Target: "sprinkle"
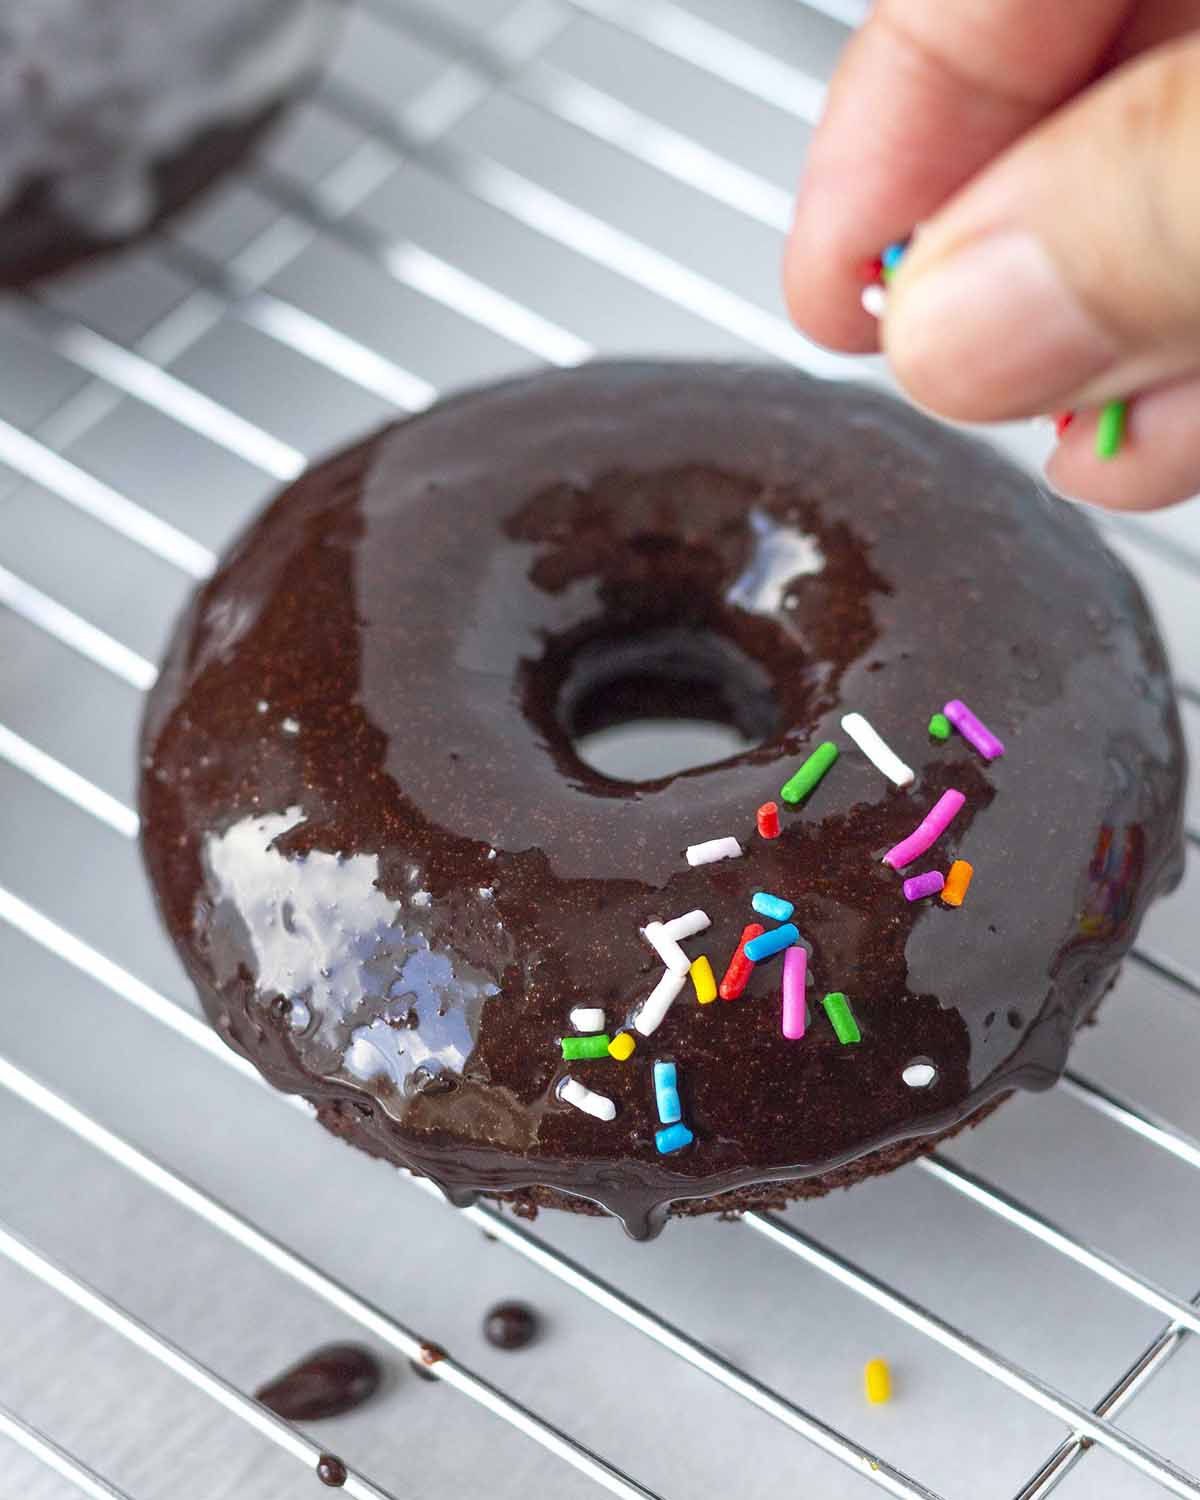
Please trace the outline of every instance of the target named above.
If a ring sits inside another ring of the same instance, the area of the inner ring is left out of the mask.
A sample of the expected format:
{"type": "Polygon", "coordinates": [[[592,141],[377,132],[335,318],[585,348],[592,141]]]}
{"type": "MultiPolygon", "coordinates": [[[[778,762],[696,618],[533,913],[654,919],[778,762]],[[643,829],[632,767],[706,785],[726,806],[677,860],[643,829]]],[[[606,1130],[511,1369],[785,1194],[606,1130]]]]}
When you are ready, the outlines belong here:
{"type": "Polygon", "coordinates": [[[930,1062],[919,1060],[915,1060],[904,1068],[902,1072],[902,1079],[906,1086],[916,1089],[922,1089],[930,1087],[937,1080],[937,1070],[930,1062]]]}
{"type": "Polygon", "coordinates": [[[754,911],[775,921],[784,922],[791,916],[794,910],[794,904],[771,893],[759,891],[754,894],[751,903],[754,911]]]}
{"type": "Polygon", "coordinates": [[[649,1036],[658,1028],[685,983],[686,975],[678,975],[667,969],[640,1009],[633,1023],[636,1030],[643,1036],[649,1036]]]}
{"type": "Polygon", "coordinates": [[[895,754],[872,726],[861,714],[852,713],[842,716],[841,727],[877,769],[896,785],[902,787],[910,785],[916,777],[914,771],[895,754]]]}
{"type": "Polygon", "coordinates": [[[910,903],[942,891],[945,879],[939,871],[931,871],[906,879],[903,883],[904,896],[910,903]]]}
{"type": "Polygon", "coordinates": [[[669,1154],[685,1147],[693,1142],[694,1136],[691,1130],[682,1123],[676,1123],[657,1131],[655,1137],[655,1143],[658,1150],[661,1154],[669,1154]]]}
{"type": "Polygon", "coordinates": [[[880,257],[882,268],[893,271],[897,269],[908,247],[908,240],[903,240],[889,244],[882,252],[880,257]]]}
{"type": "Polygon", "coordinates": [[[602,1032],[605,1028],[605,1013],[602,1008],[594,1007],[576,1007],[571,1010],[569,1019],[571,1023],[578,1031],[587,1033],[602,1032]]]}
{"type": "Polygon", "coordinates": [[[689,865],[696,866],[718,861],[725,858],[739,857],[742,853],[741,847],[736,838],[730,837],[722,837],[688,847],[684,854],[689,865]]]}
{"type": "Polygon", "coordinates": [[[798,1040],[804,1036],[806,1025],[806,977],[807,954],[805,949],[798,944],[788,948],[784,956],[782,995],[782,1032],[784,1037],[790,1040],[798,1040]]]}
{"type": "Polygon", "coordinates": [[[833,992],[825,995],[822,1004],[840,1042],[844,1045],[859,1043],[861,1039],[861,1034],[855,1019],[850,1009],[845,995],[841,992],[833,992]]]}
{"type": "Polygon", "coordinates": [[[618,1061],[626,1061],[634,1052],[636,1048],[635,1038],[626,1032],[622,1032],[612,1039],[608,1048],[609,1055],[618,1061]]]}
{"type": "Polygon", "coordinates": [[[1005,754],[1005,746],[971,711],[961,700],[954,699],[945,704],[943,711],[945,715],[964,738],[987,760],[992,760],[1005,754]]]}
{"type": "Polygon", "coordinates": [[[711,964],[707,956],[703,955],[692,962],[690,974],[698,1003],[702,1005],[708,1004],[715,1000],[717,995],[717,987],[711,964]]]}
{"type": "Polygon", "coordinates": [[[751,923],[744,928],[741,937],[720,984],[719,993],[723,1000],[731,1000],[741,997],[755,964],[746,954],[746,945],[766,931],[761,924],[751,923]]]}
{"type": "Polygon", "coordinates": [[[887,296],[885,287],[878,283],[872,283],[863,287],[860,297],[862,307],[872,316],[877,319],[882,320],[886,312],[887,296]]]}
{"type": "Polygon", "coordinates": [[[677,1072],[675,1062],[656,1061],[653,1066],[653,1076],[657,1107],[660,1121],[666,1126],[681,1121],[682,1113],[677,1084],[677,1072]]]}
{"type": "Polygon", "coordinates": [[[931,717],[928,727],[928,732],[931,738],[942,741],[948,740],[952,730],[952,726],[948,718],[942,713],[938,712],[931,717]]]}
{"type": "Polygon", "coordinates": [[[859,263],[857,270],[859,279],[865,283],[875,282],[880,280],[883,270],[883,261],[881,257],[877,256],[859,263]]]}
{"type": "Polygon", "coordinates": [[[745,944],[744,955],[753,963],[757,963],[789,947],[798,941],[799,933],[795,925],[789,922],[755,937],[745,944]]]}
{"type": "Polygon", "coordinates": [[[864,1368],[864,1379],[866,1399],[870,1404],[883,1404],[889,1401],[891,1396],[891,1380],[889,1366],[883,1359],[877,1358],[869,1361],[864,1368]]]}
{"type": "Polygon", "coordinates": [[[956,790],[951,789],[944,793],[927,816],[909,836],[891,848],[883,857],[883,862],[897,870],[903,869],[927,851],[941,836],[965,803],[965,796],[956,790]]]}
{"type": "Polygon", "coordinates": [[[616,1117],[616,1105],[612,1099],[589,1089],[577,1080],[566,1076],[559,1084],[556,1091],[558,1097],[565,1102],[605,1122],[610,1122],[616,1117]]]}
{"type": "Polygon", "coordinates": [[[663,929],[667,937],[677,943],[705,931],[711,924],[710,919],[704,911],[697,909],[664,923],[663,929]]]}
{"type": "Polygon", "coordinates": [[[1123,442],[1128,403],[1124,401],[1114,401],[1106,404],[1101,411],[1096,431],[1095,448],[1096,456],[1102,460],[1113,459],[1119,452],[1123,442]]]}
{"type": "Polygon", "coordinates": [[[654,949],[668,970],[677,975],[687,976],[691,961],[675,939],[668,934],[663,923],[653,920],[642,929],[642,934],[654,949]]]}
{"type": "Polygon", "coordinates": [[[838,749],[834,743],[827,741],[819,745],[781,789],[780,796],[785,802],[796,804],[808,796],[836,761],[838,756],[838,749]]]}
{"type": "Polygon", "coordinates": [[[610,1039],[608,1035],[603,1034],[595,1036],[561,1038],[562,1056],[564,1060],[576,1060],[603,1057],[608,1054],[610,1039]]]}
{"type": "Polygon", "coordinates": [[[761,837],[769,840],[779,837],[780,831],[779,811],[776,803],[772,801],[763,804],[757,809],[756,818],[757,828],[761,837]]]}
{"type": "Polygon", "coordinates": [[[956,860],[952,864],[941,893],[941,900],[947,905],[955,907],[961,906],[973,876],[973,866],[965,860],[956,860]]]}
{"type": "Polygon", "coordinates": [[[1061,438],[1074,421],[1076,414],[1072,409],[1056,413],[1053,419],[1056,436],[1061,438]]]}

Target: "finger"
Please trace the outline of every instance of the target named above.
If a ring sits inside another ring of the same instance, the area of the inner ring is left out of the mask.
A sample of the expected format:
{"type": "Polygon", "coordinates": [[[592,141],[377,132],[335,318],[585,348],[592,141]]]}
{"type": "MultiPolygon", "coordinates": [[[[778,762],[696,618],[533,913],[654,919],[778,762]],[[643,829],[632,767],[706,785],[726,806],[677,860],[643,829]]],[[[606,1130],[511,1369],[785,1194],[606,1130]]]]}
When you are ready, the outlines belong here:
{"type": "Polygon", "coordinates": [[[934,211],[976,171],[1085,83],[1112,41],[1131,0],[1071,0],[1070,23],[1047,18],[1046,0],[883,0],[849,45],[832,84],[824,117],[810,148],[785,261],[785,289],[793,318],[810,336],[835,347],[856,350],[876,347],[876,330],[858,306],[858,266],[934,211]]]}
{"type": "Polygon", "coordinates": [[[1200,35],[1148,54],[1094,86],[1011,148],[924,226],[890,285],[884,342],[900,379],[917,401],[944,415],[971,420],[1008,419],[1064,406],[1092,405],[1172,379],[1193,368],[1200,345],[1200,176],[1196,161],[1200,132],[1200,35]]]}
{"type": "Polygon", "coordinates": [[[1200,376],[1192,376],[1141,396],[1129,406],[1124,443],[1115,458],[1101,461],[1095,454],[1096,413],[1080,413],[1065,433],[1046,466],[1047,479],[1061,494],[1115,510],[1139,511],[1164,507],[1200,493],[1200,376]]]}

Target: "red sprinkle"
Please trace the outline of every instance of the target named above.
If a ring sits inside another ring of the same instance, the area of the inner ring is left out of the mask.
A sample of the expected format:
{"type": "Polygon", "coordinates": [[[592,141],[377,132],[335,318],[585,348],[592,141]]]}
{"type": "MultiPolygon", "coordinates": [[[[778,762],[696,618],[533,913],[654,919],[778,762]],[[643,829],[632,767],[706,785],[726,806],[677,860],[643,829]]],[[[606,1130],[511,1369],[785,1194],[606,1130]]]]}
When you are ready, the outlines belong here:
{"type": "Polygon", "coordinates": [[[744,951],[747,943],[764,933],[765,929],[761,924],[751,923],[744,928],[737,947],[731,959],[719,986],[719,994],[723,1000],[732,1000],[740,997],[744,990],[755,965],[753,961],[747,958],[744,951]]]}
{"type": "Polygon", "coordinates": [[[1054,419],[1056,435],[1060,438],[1074,421],[1076,413],[1072,410],[1068,410],[1056,414],[1054,419]]]}
{"type": "Polygon", "coordinates": [[[859,263],[857,271],[860,280],[865,284],[882,282],[883,276],[883,261],[879,256],[859,263]]]}
{"type": "Polygon", "coordinates": [[[759,834],[765,839],[774,839],[780,835],[780,824],[778,807],[776,803],[772,801],[762,805],[757,809],[756,820],[759,834]]]}

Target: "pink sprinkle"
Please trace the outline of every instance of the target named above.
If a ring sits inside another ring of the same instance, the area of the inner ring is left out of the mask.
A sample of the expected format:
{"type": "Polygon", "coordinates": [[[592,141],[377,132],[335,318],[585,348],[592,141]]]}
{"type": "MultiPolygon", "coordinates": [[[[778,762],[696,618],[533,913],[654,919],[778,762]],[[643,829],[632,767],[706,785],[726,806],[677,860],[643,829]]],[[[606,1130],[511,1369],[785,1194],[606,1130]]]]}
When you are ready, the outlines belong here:
{"type": "Polygon", "coordinates": [[[945,704],[943,712],[963,737],[988,761],[1004,755],[1005,746],[971,711],[961,700],[951,700],[945,704]]]}
{"type": "Polygon", "coordinates": [[[897,870],[903,869],[927,851],[941,836],[965,803],[965,796],[959,791],[952,789],[945,792],[928,815],[909,836],[889,850],[883,857],[883,862],[897,870]]]}
{"type": "Polygon", "coordinates": [[[903,881],[903,891],[906,899],[911,902],[936,894],[942,890],[944,885],[944,878],[940,872],[930,871],[903,881]]]}
{"type": "Polygon", "coordinates": [[[806,971],[807,957],[806,950],[797,943],[786,950],[784,958],[782,988],[782,1031],[785,1038],[792,1040],[800,1039],[805,1035],[806,1019],[806,971]]]}

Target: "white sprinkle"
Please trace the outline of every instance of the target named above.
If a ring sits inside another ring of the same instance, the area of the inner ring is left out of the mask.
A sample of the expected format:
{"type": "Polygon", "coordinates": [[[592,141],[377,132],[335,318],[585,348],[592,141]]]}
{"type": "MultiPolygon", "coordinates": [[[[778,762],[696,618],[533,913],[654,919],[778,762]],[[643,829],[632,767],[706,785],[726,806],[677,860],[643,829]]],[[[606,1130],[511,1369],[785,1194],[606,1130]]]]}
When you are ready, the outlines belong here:
{"type": "Polygon", "coordinates": [[[577,1080],[566,1076],[559,1084],[556,1093],[561,1100],[602,1121],[610,1122],[616,1117],[616,1105],[612,1099],[589,1089],[577,1080]]]}
{"type": "Polygon", "coordinates": [[[710,919],[704,911],[697,909],[664,923],[663,929],[667,937],[676,942],[680,942],[704,931],[711,925],[710,919]]]}
{"type": "Polygon", "coordinates": [[[300,722],[291,717],[285,717],[281,722],[280,728],[283,733],[290,735],[295,735],[299,734],[301,727],[300,722]]]}
{"type": "Polygon", "coordinates": [[[667,970],[639,1010],[633,1022],[635,1028],[642,1036],[649,1036],[658,1028],[686,982],[686,974],[680,975],[667,970]]]}
{"type": "Polygon", "coordinates": [[[431,892],[423,889],[414,892],[411,898],[411,905],[418,907],[427,907],[431,905],[432,899],[431,892]]]}
{"type": "Polygon", "coordinates": [[[721,859],[741,856],[742,849],[735,837],[724,837],[690,846],[686,849],[686,858],[689,865],[694,866],[715,862],[721,859]]]}
{"type": "Polygon", "coordinates": [[[912,1088],[927,1088],[936,1080],[937,1072],[933,1065],[928,1063],[917,1062],[909,1065],[902,1071],[902,1078],[905,1084],[912,1088]]]}
{"type": "Polygon", "coordinates": [[[581,1033],[602,1033],[605,1029],[605,1013],[602,1008],[594,1007],[574,1007],[570,1013],[570,1021],[572,1026],[581,1033]]]}
{"type": "Polygon", "coordinates": [[[871,316],[881,320],[885,315],[887,300],[886,287],[877,283],[871,283],[863,288],[860,301],[863,307],[871,316]]]}
{"type": "Polygon", "coordinates": [[[877,732],[861,714],[851,713],[842,717],[841,725],[843,729],[877,768],[896,785],[902,787],[910,785],[916,777],[914,771],[898,757],[883,740],[877,732]]]}
{"type": "Polygon", "coordinates": [[[690,960],[676,941],[667,934],[664,924],[653,920],[642,929],[643,935],[660,957],[668,970],[677,975],[686,976],[690,969],[690,960]]]}

